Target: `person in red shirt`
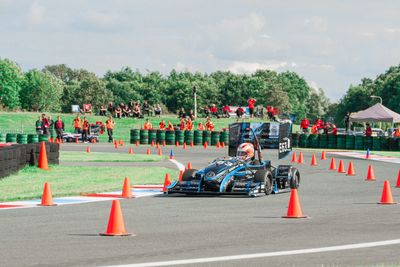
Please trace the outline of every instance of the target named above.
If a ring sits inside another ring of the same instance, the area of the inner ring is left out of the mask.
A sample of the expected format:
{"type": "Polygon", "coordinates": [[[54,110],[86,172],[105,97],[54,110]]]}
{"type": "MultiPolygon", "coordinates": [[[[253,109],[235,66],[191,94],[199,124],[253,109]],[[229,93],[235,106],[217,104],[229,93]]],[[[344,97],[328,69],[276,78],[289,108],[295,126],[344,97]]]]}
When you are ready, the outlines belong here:
{"type": "Polygon", "coordinates": [[[190,117],[188,117],[186,121],[186,130],[191,131],[193,128],[193,123],[190,117]]]}
{"type": "Polygon", "coordinates": [[[331,126],[331,131],[329,133],[333,135],[337,135],[337,129],[336,125],[332,123],[331,126]]]}
{"type": "Polygon", "coordinates": [[[166,124],[165,124],[164,120],[160,120],[162,121],[159,123],[159,129],[161,130],[165,130],[165,128],[166,124]]]}
{"type": "Polygon", "coordinates": [[[182,117],[180,120],[180,130],[183,131],[186,129],[186,125],[184,120],[182,117]]]}
{"type": "Polygon", "coordinates": [[[218,111],[218,109],[215,104],[214,105],[213,103],[209,109],[210,113],[217,118],[219,118],[218,111]]]}
{"type": "Polygon", "coordinates": [[[273,106],[268,106],[266,107],[267,113],[269,120],[273,120],[274,114],[274,110],[273,106]]]}
{"type": "Polygon", "coordinates": [[[303,118],[300,125],[300,130],[301,128],[302,133],[308,133],[309,131],[309,127],[310,123],[308,119],[306,117],[304,118],[303,118]]]}
{"type": "Polygon", "coordinates": [[[241,119],[244,113],[244,109],[240,106],[236,109],[237,120],[238,122],[240,118],[241,119]]]}
{"type": "Polygon", "coordinates": [[[214,125],[212,121],[211,122],[210,118],[208,118],[206,124],[206,130],[209,131],[214,131],[215,126],[214,125]]]}
{"type": "Polygon", "coordinates": [[[86,117],[83,118],[82,127],[82,143],[86,142],[88,138],[90,126],[90,124],[86,118],[86,117]]]}
{"type": "Polygon", "coordinates": [[[247,99],[249,100],[247,101],[250,115],[250,118],[253,118],[254,114],[254,110],[256,99],[251,97],[252,98],[247,99]]]}
{"type": "Polygon", "coordinates": [[[200,122],[198,124],[198,130],[204,131],[205,129],[204,125],[200,122]]]}
{"type": "Polygon", "coordinates": [[[366,137],[371,137],[372,135],[372,129],[369,123],[366,123],[366,127],[365,134],[366,137]]]}
{"type": "Polygon", "coordinates": [[[58,116],[56,121],[55,124],[55,128],[57,136],[57,139],[61,141],[60,142],[62,141],[62,137],[64,129],[65,126],[63,121],[62,121],[60,116],[58,116]]]}
{"type": "Polygon", "coordinates": [[[153,128],[151,122],[150,124],[149,119],[146,119],[145,123],[144,124],[143,129],[147,130],[151,130],[153,128]]]}
{"type": "Polygon", "coordinates": [[[222,109],[223,117],[229,118],[230,117],[229,113],[232,112],[229,105],[225,105],[222,109]]]}
{"type": "Polygon", "coordinates": [[[174,130],[174,128],[173,124],[169,121],[168,120],[168,125],[167,130],[171,130],[170,131],[174,130]]]}

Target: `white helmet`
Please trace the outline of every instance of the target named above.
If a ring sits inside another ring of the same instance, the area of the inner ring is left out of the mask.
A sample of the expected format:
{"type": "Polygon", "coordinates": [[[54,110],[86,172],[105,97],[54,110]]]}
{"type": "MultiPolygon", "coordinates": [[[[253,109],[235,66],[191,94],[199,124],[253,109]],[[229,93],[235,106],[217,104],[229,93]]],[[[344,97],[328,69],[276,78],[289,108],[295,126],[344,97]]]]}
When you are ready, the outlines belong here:
{"type": "Polygon", "coordinates": [[[238,147],[236,156],[242,159],[242,160],[246,160],[251,159],[254,157],[254,148],[253,144],[249,143],[243,143],[238,146],[238,147]]]}

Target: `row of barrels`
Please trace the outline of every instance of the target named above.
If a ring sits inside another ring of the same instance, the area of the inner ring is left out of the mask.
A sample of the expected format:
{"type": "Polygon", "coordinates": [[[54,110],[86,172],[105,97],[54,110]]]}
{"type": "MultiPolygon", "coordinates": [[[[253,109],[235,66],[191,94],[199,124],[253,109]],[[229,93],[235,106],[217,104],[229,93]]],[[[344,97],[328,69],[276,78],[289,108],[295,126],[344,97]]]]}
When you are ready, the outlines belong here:
{"type": "Polygon", "coordinates": [[[27,134],[19,134],[11,133],[3,134],[5,133],[0,133],[0,143],[17,143],[21,144],[36,143],[43,141],[47,142],[48,141],[48,137],[47,135],[27,134]]]}
{"type": "Polygon", "coordinates": [[[292,134],[292,147],[309,148],[324,148],[337,149],[360,150],[364,150],[368,149],[376,151],[400,151],[400,138],[384,137],[371,137],[348,135],[330,135],[322,134],[318,135],[308,134],[292,134]]]}
{"type": "Polygon", "coordinates": [[[195,145],[202,145],[206,142],[210,145],[217,145],[218,142],[228,144],[229,142],[229,131],[206,131],[196,130],[192,131],[184,130],[186,131],[178,130],[157,130],[131,129],[130,138],[130,143],[150,144],[152,142],[157,142],[161,144],[165,142],[168,145],[175,145],[177,141],[181,145],[184,143],[189,144],[193,143],[195,145]]]}

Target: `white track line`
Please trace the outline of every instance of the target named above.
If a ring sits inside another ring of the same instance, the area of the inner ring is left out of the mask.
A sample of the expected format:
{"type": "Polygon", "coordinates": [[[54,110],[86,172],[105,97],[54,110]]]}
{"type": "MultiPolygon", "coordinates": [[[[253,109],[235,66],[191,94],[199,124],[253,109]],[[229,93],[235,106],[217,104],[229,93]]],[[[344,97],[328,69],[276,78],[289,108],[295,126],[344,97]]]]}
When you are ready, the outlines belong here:
{"type": "Polygon", "coordinates": [[[391,240],[372,242],[344,245],[316,248],[295,250],[272,252],[251,254],[247,254],[227,256],[204,258],[199,258],[179,260],[167,261],[163,261],[143,263],[122,265],[115,265],[111,267],[143,267],[164,266],[181,265],[201,263],[217,262],[237,260],[249,259],[270,257],[283,256],[304,254],[317,253],[338,251],[356,249],[367,248],[400,244],[400,239],[391,240]]]}
{"type": "Polygon", "coordinates": [[[175,164],[180,171],[184,171],[185,170],[185,166],[179,162],[174,159],[170,159],[168,160],[175,164]]]}

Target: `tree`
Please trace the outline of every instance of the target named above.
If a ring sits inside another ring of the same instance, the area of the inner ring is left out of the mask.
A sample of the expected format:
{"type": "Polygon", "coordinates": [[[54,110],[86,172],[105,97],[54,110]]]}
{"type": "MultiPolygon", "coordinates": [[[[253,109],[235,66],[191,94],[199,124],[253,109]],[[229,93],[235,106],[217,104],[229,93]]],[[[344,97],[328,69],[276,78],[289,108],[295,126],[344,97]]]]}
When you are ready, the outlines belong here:
{"type": "Polygon", "coordinates": [[[15,63],[7,59],[0,59],[0,103],[1,105],[10,109],[15,109],[20,107],[20,100],[19,95],[23,81],[24,77],[21,68],[15,63]]]}

